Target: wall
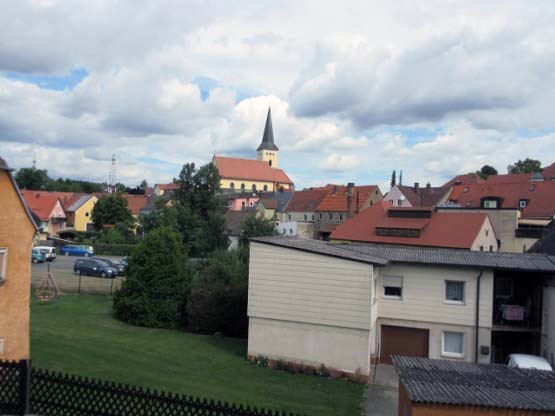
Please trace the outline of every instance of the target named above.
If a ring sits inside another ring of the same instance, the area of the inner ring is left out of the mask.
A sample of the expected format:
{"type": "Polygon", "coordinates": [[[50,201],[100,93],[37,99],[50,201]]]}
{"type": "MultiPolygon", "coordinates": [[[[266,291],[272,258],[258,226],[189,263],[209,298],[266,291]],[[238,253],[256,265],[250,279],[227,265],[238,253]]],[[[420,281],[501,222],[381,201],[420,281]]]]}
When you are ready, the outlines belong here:
{"type": "Polygon", "coordinates": [[[278,234],[288,236],[297,236],[297,226],[299,224],[295,221],[289,221],[285,222],[283,221],[278,223],[276,227],[278,234]]]}
{"type": "Polygon", "coordinates": [[[359,366],[364,375],[369,373],[369,342],[372,265],[253,242],[251,244],[249,282],[248,314],[250,323],[249,336],[249,355],[263,355],[280,359],[286,351],[288,359],[293,359],[310,364],[318,362],[343,370],[354,372],[359,366]],[[340,361],[334,361],[334,356],[341,357],[340,361]],[[321,344],[325,340],[327,345],[321,344]]]}
{"type": "Polygon", "coordinates": [[[491,251],[495,252],[498,251],[498,245],[496,235],[494,229],[490,220],[487,217],[483,225],[475,239],[470,249],[473,251],[491,251]]]}
{"type": "Polygon", "coordinates": [[[257,159],[260,160],[269,162],[270,164],[273,168],[277,168],[279,159],[278,158],[278,151],[265,150],[261,150],[257,152],[257,159]]]}
{"type": "MultiPolygon", "coordinates": [[[[465,348],[464,359],[470,361],[474,359],[474,339],[476,284],[478,270],[441,267],[434,266],[404,265],[392,264],[379,269],[375,274],[378,279],[378,291],[379,324],[389,324],[417,328],[425,328],[430,330],[430,358],[441,358],[441,351],[442,331],[465,332],[465,348]],[[444,299],[445,287],[445,280],[465,281],[465,303],[462,305],[445,303],[444,299]],[[384,298],[383,276],[403,276],[402,300],[384,298]]],[[[492,271],[485,271],[481,278],[480,301],[480,322],[479,345],[491,345],[491,336],[493,299],[493,275],[492,271]]],[[[481,362],[489,362],[489,356],[479,356],[481,362]]],[[[376,330],[379,338],[379,326],[376,330]]]]}
{"type": "Polygon", "coordinates": [[[261,198],[257,197],[239,197],[232,200],[230,205],[229,210],[234,211],[240,211],[245,208],[248,207],[254,207],[259,200],[261,198]],[[244,202],[244,207],[243,205],[244,202]]]}
{"type": "Polygon", "coordinates": [[[314,222],[318,215],[314,212],[286,212],[283,217],[284,217],[283,221],[305,221],[314,222]]]}
{"type": "Polygon", "coordinates": [[[97,196],[92,196],[91,198],[76,210],[75,215],[74,223],[74,227],[76,231],[87,231],[87,224],[92,224],[91,214],[94,206],[97,201],[97,196]],[[86,214],[90,214],[87,216],[86,214]]]}
{"type": "Polygon", "coordinates": [[[241,191],[241,184],[245,184],[245,191],[252,192],[252,186],[256,184],[257,191],[264,191],[264,185],[268,186],[267,187],[267,191],[271,192],[279,190],[280,186],[287,190],[292,188],[289,184],[284,184],[276,183],[274,188],[274,182],[260,181],[252,181],[241,179],[226,178],[222,178],[220,182],[221,189],[231,189],[230,184],[233,182],[235,186],[234,190],[241,191]]]}
{"type": "Polygon", "coordinates": [[[377,202],[382,200],[383,199],[383,195],[380,189],[378,187],[368,198],[364,203],[361,208],[359,212],[369,207],[374,205],[377,202]]]}
{"type": "Polygon", "coordinates": [[[0,359],[9,360],[16,360],[29,358],[29,315],[31,260],[31,249],[35,230],[6,172],[0,170],[0,191],[2,208],[0,212],[0,247],[8,249],[7,262],[6,282],[0,286],[0,336],[3,340],[3,350],[0,354],[0,359]]]}
{"type": "Polygon", "coordinates": [[[55,205],[51,213],[50,214],[50,218],[48,230],[48,236],[56,236],[58,232],[65,229],[66,227],[65,221],[59,222],[53,221],[53,218],[65,217],[65,211],[64,211],[60,201],[58,200],[55,205]]]}
{"type": "Polygon", "coordinates": [[[555,369],[555,280],[552,280],[551,284],[543,288],[543,299],[542,334],[542,354],[551,364],[555,369]]]}

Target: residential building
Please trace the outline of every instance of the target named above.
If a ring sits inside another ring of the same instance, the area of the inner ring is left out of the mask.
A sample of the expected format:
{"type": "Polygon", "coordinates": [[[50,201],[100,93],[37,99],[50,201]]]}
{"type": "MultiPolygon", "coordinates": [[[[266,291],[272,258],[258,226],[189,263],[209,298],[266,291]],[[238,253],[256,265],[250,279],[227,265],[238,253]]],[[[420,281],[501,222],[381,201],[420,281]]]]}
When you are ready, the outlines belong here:
{"type": "Polygon", "coordinates": [[[294,187],[293,183],[284,171],[278,167],[279,157],[279,149],[275,144],[274,140],[271,113],[269,108],[262,140],[257,149],[257,159],[255,160],[230,157],[214,156],[213,161],[217,168],[221,177],[220,187],[224,190],[231,190],[240,192],[245,191],[253,192],[264,191],[272,192],[282,190],[292,190],[294,187]]]}
{"type": "Polygon", "coordinates": [[[30,355],[29,336],[30,304],[31,251],[35,234],[38,230],[32,216],[25,203],[11,174],[12,169],[8,168],[6,162],[0,158],[0,214],[0,311],[0,360],[17,360],[28,359],[30,355]]]}
{"type": "MultiPolygon", "coordinates": [[[[290,223],[291,222],[297,223],[296,229],[297,235],[301,238],[315,238],[316,209],[328,192],[328,188],[311,188],[300,191],[294,191],[290,200],[281,217],[281,221],[290,223]]],[[[284,229],[289,230],[293,227],[288,227],[280,230],[280,233],[284,229]]]]}
{"type": "Polygon", "coordinates": [[[266,198],[261,198],[256,205],[256,209],[262,218],[269,220],[277,220],[276,216],[277,216],[278,201],[276,199],[266,198]]]}
{"type": "Polygon", "coordinates": [[[414,186],[395,185],[386,195],[384,199],[390,202],[392,205],[400,207],[432,207],[443,204],[447,199],[450,192],[450,187],[432,187],[429,183],[423,188],[419,186],[419,183],[415,183],[414,186]]]}
{"type": "Polygon", "coordinates": [[[141,211],[148,204],[149,199],[146,195],[130,194],[120,194],[127,202],[127,206],[136,221],[138,221],[141,211]]]}
{"type": "Polygon", "coordinates": [[[349,218],[371,206],[383,199],[383,194],[377,185],[354,186],[354,183],[350,183],[346,186],[340,185],[326,185],[327,193],[315,209],[316,214],[315,229],[315,238],[327,240],[335,227],[344,222],[349,218]]]}
{"type": "Polygon", "coordinates": [[[497,251],[498,245],[494,229],[488,215],[484,213],[450,213],[438,212],[431,207],[423,208],[405,208],[393,206],[388,201],[378,201],[377,203],[337,226],[330,236],[330,240],[414,246],[455,248],[479,251],[497,251]]]}
{"type": "Polygon", "coordinates": [[[153,195],[156,196],[160,196],[174,193],[179,189],[179,185],[174,183],[170,183],[168,184],[155,184],[154,190],[153,191],[153,195]]]}
{"type": "Polygon", "coordinates": [[[252,208],[248,209],[245,209],[241,211],[227,211],[225,215],[225,226],[229,233],[229,241],[230,243],[228,247],[230,250],[238,247],[241,235],[242,228],[242,224],[245,219],[248,215],[255,215],[256,211],[252,208]]]}
{"type": "Polygon", "coordinates": [[[436,360],[414,357],[395,357],[394,362],[399,378],[398,415],[403,416],[436,416],[443,415],[474,416],[479,415],[502,416],[532,415],[538,416],[555,414],[555,373],[547,371],[528,370],[496,365],[436,360]]]}
{"type": "Polygon", "coordinates": [[[255,207],[258,202],[260,198],[257,193],[249,194],[241,194],[239,195],[235,194],[231,194],[227,194],[228,204],[228,210],[235,211],[241,211],[246,209],[255,207]]]}
{"type": "Polygon", "coordinates": [[[553,332],[553,325],[543,317],[546,312],[541,300],[545,286],[554,284],[555,260],[543,254],[485,252],[464,250],[358,244],[334,244],[329,242],[276,236],[251,239],[250,250],[248,315],[249,319],[248,355],[318,366],[322,364],[340,371],[368,375],[371,361],[390,362],[392,355],[405,355],[466,361],[502,363],[510,353],[525,353],[549,356],[542,341],[542,332],[553,332]],[[279,270],[267,266],[271,263],[280,265],[279,270]]]}
{"type": "Polygon", "coordinates": [[[44,194],[41,192],[38,193],[34,191],[22,190],[21,193],[27,206],[31,212],[37,225],[39,226],[41,239],[45,240],[49,237],[54,237],[61,231],[65,230],[67,218],[61,202],[59,198],[55,196],[44,194]]]}

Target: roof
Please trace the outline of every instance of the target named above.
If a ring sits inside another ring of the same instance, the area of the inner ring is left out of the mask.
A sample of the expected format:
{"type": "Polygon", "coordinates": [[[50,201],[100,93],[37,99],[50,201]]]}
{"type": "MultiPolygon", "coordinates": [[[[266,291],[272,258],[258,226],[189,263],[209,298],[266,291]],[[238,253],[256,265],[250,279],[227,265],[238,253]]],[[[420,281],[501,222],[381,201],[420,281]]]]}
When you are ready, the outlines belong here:
{"type": "Polygon", "coordinates": [[[272,209],[276,210],[278,206],[278,201],[274,199],[266,198],[261,198],[260,200],[259,198],[258,204],[260,204],[264,206],[264,208],[268,209],[272,209]]]}
{"type": "Polygon", "coordinates": [[[467,185],[479,183],[497,184],[502,184],[527,183],[534,179],[539,180],[543,179],[548,181],[551,180],[555,180],[555,163],[553,163],[543,168],[541,172],[516,174],[501,174],[488,176],[486,180],[482,179],[478,175],[474,173],[459,175],[447,182],[443,187],[449,187],[458,184],[465,184],[467,185]]]}
{"type": "Polygon", "coordinates": [[[8,177],[10,181],[18,196],[21,203],[24,208],[28,218],[36,231],[40,229],[39,228],[35,221],[33,216],[23,197],[15,180],[11,173],[13,169],[9,167],[5,159],[0,156],[0,171],[4,171],[8,177]]]}
{"type": "MultiPolygon", "coordinates": [[[[71,205],[69,205],[66,210],[64,206],[64,209],[69,212],[74,212],[78,209],[84,204],[91,199],[94,195],[86,194],[83,195],[79,196],[78,197],[71,205]]],[[[63,206],[63,201],[62,204],[63,206]]]]}
{"type": "Polygon", "coordinates": [[[242,223],[245,218],[249,215],[253,215],[254,214],[253,210],[244,210],[240,211],[227,211],[225,215],[225,223],[226,227],[230,232],[231,236],[239,236],[241,232],[242,228],[242,223]]]}
{"type": "MultiPolygon", "coordinates": [[[[325,189],[329,190],[323,199],[317,207],[315,211],[334,212],[347,212],[347,186],[341,185],[327,185],[325,189]]],[[[354,186],[354,197],[357,202],[357,210],[361,211],[371,195],[380,190],[377,185],[354,186]]]]}
{"type": "Polygon", "coordinates": [[[532,245],[528,251],[530,253],[542,253],[551,255],[555,257],[555,221],[550,224],[547,230],[544,234],[542,238],[532,245]]]}
{"type": "Polygon", "coordinates": [[[82,196],[87,195],[89,198],[93,196],[92,194],[88,194],[69,192],[43,191],[37,190],[23,190],[24,192],[42,196],[50,196],[58,198],[60,201],[65,212],[72,212],[89,199],[88,198],[80,204],[76,205],[76,202],[80,200],[82,196]],[[74,209],[70,209],[75,205],[76,207],[74,209]]]}
{"type": "Polygon", "coordinates": [[[405,387],[408,395],[413,403],[425,403],[464,406],[476,406],[503,409],[555,412],[555,373],[548,371],[529,370],[513,368],[504,365],[494,364],[481,364],[461,361],[441,360],[435,360],[417,357],[407,357],[393,356],[393,362],[400,376],[400,381],[405,387]]]}
{"type": "Polygon", "coordinates": [[[443,197],[445,197],[449,190],[448,188],[440,187],[420,187],[416,188],[410,186],[398,185],[398,189],[400,190],[410,203],[414,207],[429,207],[434,206],[440,202],[443,197]]]}
{"type": "Polygon", "coordinates": [[[223,178],[229,179],[266,181],[267,182],[286,184],[294,184],[282,169],[271,167],[268,162],[259,160],[244,159],[228,157],[215,156],[214,159],[220,175],[223,178]]]}
{"type": "Polygon", "coordinates": [[[477,208],[481,207],[481,199],[487,197],[502,198],[501,208],[509,208],[520,209],[520,200],[527,200],[527,205],[522,211],[522,218],[531,217],[533,218],[542,217],[552,218],[555,214],[555,181],[544,181],[542,182],[500,183],[495,184],[487,183],[483,184],[465,185],[463,184],[454,186],[449,198],[450,202],[456,203],[462,207],[470,207],[477,208]]]}
{"type": "Polygon", "coordinates": [[[485,182],[485,180],[475,173],[468,173],[470,174],[466,174],[458,175],[443,185],[442,184],[442,188],[448,188],[454,185],[462,183],[466,184],[483,183],[485,182]]]}
{"type": "Polygon", "coordinates": [[[555,180],[555,163],[551,163],[553,164],[549,165],[542,170],[542,176],[543,176],[545,180],[555,180]]]}
{"type": "Polygon", "coordinates": [[[170,190],[175,190],[179,189],[179,185],[174,183],[171,183],[167,184],[156,184],[155,187],[157,187],[161,190],[165,190],[163,191],[170,190]]]}
{"type": "Polygon", "coordinates": [[[286,209],[294,194],[294,191],[277,191],[275,192],[262,192],[259,194],[262,199],[272,199],[277,201],[277,206],[276,211],[280,212],[284,212],[286,209]]]}
{"type": "Polygon", "coordinates": [[[487,269],[555,273],[555,262],[544,254],[526,253],[507,253],[423,247],[406,247],[387,245],[362,244],[354,243],[349,244],[333,243],[325,241],[302,239],[294,237],[273,236],[252,238],[251,241],[336,257],[377,265],[385,265],[391,263],[425,264],[429,265],[466,267],[479,269],[483,268],[487,269]]]}
{"type": "Polygon", "coordinates": [[[261,144],[258,146],[257,151],[264,150],[278,151],[279,149],[274,142],[273,129],[271,115],[271,110],[269,107],[268,111],[262,140],[261,144]]]}
{"type": "Polygon", "coordinates": [[[437,212],[433,210],[427,210],[428,218],[423,218],[417,215],[412,215],[408,217],[388,216],[389,212],[402,213],[406,215],[420,213],[419,209],[391,207],[391,203],[384,201],[379,202],[337,226],[330,236],[330,239],[376,243],[453,248],[470,249],[480,232],[485,222],[489,220],[486,213],[463,213],[437,212]],[[392,231],[401,229],[409,231],[412,237],[402,237],[392,231]],[[395,235],[384,235],[388,229],[395,235]],[[378,230],[385,231],[378,234],[378,230]]]}
{"type": "Polygon", "coordinates": [[[127,194],[121,194],[122,197],[127,200],[127,206],[133,215],[138,216],[141,210],[145,207],[148,202],[149,198],[145,195],[127,194]]]}
{"type": "Polygon", "coordinates": [[[42,221],[49,221],[51,214],[55,207],[57,202],[59,202],[59,198],[55,196],[49,195],[45,195],[41,192],[30,191],[26,190],[22,190],[21,193],[24,199],[26,204],[30,210],[36,217],[42,221]]]}
{"type": "Polygon", "coordinates": [[[316,208],[327,194],[328,190],[321,188],[316,189],[307,189],[300,191],[295,191],[286,209],[287,212],[315,212],[316,208]]]}

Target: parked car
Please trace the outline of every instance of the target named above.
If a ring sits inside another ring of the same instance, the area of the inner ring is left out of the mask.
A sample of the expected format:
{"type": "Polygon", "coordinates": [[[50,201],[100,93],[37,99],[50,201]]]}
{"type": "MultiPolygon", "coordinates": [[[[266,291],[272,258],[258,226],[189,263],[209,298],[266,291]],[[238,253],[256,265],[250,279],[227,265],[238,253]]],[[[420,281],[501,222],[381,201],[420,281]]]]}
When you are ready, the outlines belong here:
{"type": "Polygon", "coordinates": [[[91,257],[94,253],[93,248],[92,246],[84,245],[67,245],[62,247],[60,251],[62,255],[68,256],[72,255],[77,256],[91,257]]]}
{"type": "Polygon", "coordinates": [[[98,276],[104,278],[115,278],[117,275],[117,270],[111,267],[103,261],[96,259],[87,258],[85,259],[79,259],[75,260],[74,267],[74,273],[78,275],[83,275],[98,276]]]}
{"type": "Polygon", "coordinates": [[[46,260],[46,256],[39,250],[35,248],[33,248],[32,251],[32,263],[42,263],[46,260]]]}
{"type": "Polygon", "coordinates": [[[126,271],[129,266],[128,260],[129,262],[129,257],[127,256],[124,257],[122,257],[122,259],[120,261],[121,264],[125,266],[126,269],[126,271]]]}
{"type": "Polygon", "coordinates": [[[525,369],[531,369],[540,370],[553,371],[552,367],[546,359],[540,356],[531,355],[525,354],[510,354],[506,362],[509,367],[525,369]]]}
{"type": "Polygon", "coordinates": [[[51,261],[55,260],[56,256],[56,250],[54,247],[46,246],[37,246],[33,248],[40,250],[45,256],[47,261],[51,262],[51,261]]]}
{"type": "Polygon", "coordinates": [[[109,265],[111,267],[117,270],[117,274],[120,275],[124,275],[126,271],[126,267],[121,263],[110,259],[94,257],[94,259],[102,261],[109,265]]]}

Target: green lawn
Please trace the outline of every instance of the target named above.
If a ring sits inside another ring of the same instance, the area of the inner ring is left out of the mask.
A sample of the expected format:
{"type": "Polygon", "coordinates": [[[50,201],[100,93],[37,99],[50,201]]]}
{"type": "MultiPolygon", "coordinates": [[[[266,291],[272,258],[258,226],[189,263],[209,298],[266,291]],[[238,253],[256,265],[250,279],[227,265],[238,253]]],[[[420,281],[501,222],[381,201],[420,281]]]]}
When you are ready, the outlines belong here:
{"type": "Polygon", "coordinates": [[[31,310],[31,347],[34,366],[65,372],[220,400],[317,416],[326,415],[359,415],[363,392],[363,386],[340,380],[332,380],[257,367],[246,361],[246,341],[242,340],[196,335],[180,331],[149,329],[130,326],[113,319],[111,312],[111,298],[104,296],[65,295],[50,304],[33,303],[31,310]]]}

